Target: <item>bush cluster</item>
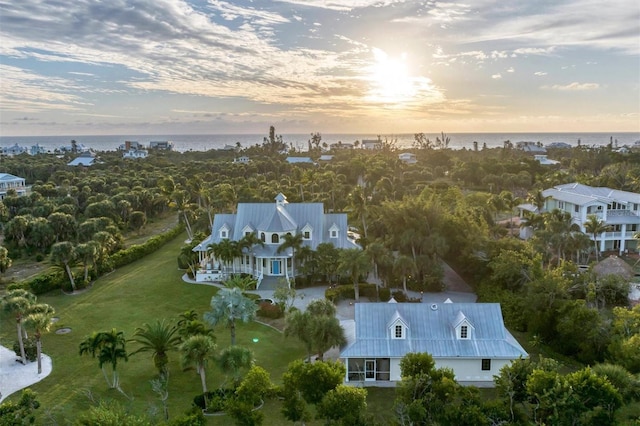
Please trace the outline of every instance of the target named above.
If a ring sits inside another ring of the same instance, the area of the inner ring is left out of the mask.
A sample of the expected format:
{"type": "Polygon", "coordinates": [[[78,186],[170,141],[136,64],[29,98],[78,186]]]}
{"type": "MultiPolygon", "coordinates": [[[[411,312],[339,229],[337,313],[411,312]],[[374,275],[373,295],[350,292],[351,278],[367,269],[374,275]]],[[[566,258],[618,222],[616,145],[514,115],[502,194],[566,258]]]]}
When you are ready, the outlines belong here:
{"type": "MultiPolygon", "coordinates": [[[[26,357],[28,361],[32,362],[37,359],[37,344],[35,338],[23,338],[23,343],[26,357]]],[[[16,340],[13,345],[13,349],[17,357],[21,357],[19,342],[16,340]]]]}
{"type": "Polygon", "coordinates": [[[257,315],[261,317],[275,319],[281,318],[284,314],[281,307],[279,305],[271,303],[267,301],[264,301],[259,304],[258,312],[257,310],[257,315]]]}

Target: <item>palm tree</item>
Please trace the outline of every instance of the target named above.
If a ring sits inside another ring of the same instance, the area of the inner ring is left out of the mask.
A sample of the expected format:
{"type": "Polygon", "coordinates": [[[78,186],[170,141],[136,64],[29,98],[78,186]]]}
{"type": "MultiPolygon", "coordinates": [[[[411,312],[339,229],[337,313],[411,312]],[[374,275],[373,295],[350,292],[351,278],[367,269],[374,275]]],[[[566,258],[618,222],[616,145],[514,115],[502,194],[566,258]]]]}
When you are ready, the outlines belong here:
{"type": "Polygon", "coordinates": [[[72,243],[67,241],[63,241],[54,244],[51,249],[51,261],[66,271],[72,287],[72,291],[76,292],[76,287],[72,271],[71,272],[70,265],[76,260],[76,255],[74,247],[72,243]]]}
{"type": "Polygon", "coordinates": [[[196,367],[196,372],[200,375],[206,407],[207,404],[207,399],[206,395],[207,391],[206,376],[206,367],[209,359],[213,358],[214,353],[216,346],[214,341],[210,336],[202,335],[196,335],[188,338],[180,347],[180,351],[182,355],[181,361],[184,369],[185,368],[192,365],[196,367]]]}
{"type": "Polygon", "coordinates": [[[2,305],[5,312],[11,313],[15,314],[18,340],[20,351],[21,364],[26,364],[26,357],[23,339],[23,324],[22,322],[25,316],[29,314],[31,306],[35,304],[36,300],[36,296],[29,292],[23,289],[14,289],[7,292],[2,299],[2,305]]]}
{"type": "Polygon", "coordinates": [[[29,314],[25,319],[25,323],[34,329],[34,336],[36,340],[38,374],[42,374],[42,364],[41,360],[42,352],[42,343],[41,338],[43,333],[49,332],[52,324],[51,320],[52,320],[54,312],[52,308],[49,306],[50,309],[45,309],[41,312],[29,314]]]}
{"type": "Polygon", "coordinates": [[[235,264],[234,259],[242,254],[241,250],[239,246],[238,242],[227,239],[223,239],[218,243],[210,244],[209,247],[213,252],[214,256],[218,259],[222,261],[225,266],[225,272],[228,273],[228,268],[230,262],[233,266],[233,273],[235,273],[235,264]]]}
{"type": "Polygon", "coordinates": [[[92,265],[95,270],[95,263],[100,249],[99,244],[95,241],[91,240],[86,243],[82,243],[77,245],[75,249],[78,259],[82,262],[84,270],[84,280],[86,284],[88,281],[88,276],[89,266],[92,265]]]}
{"type": "Polygon", "coordinates": [[[179,315],[180,319],[177,324],[178,332],[182,342],[186,340],[190,337],[196,335],[205,335],[209,336],[215,340],[213,329],[207,328],[204,322],[198,319],[198,313],[192,309],[179,315]]]}
{"type": "Polygon", "coordinates": [[[230,346],[221,352],[218,358],[218,363],[222,371],[228,372],[231,374],[233,381],[237,384],[240,378],[240,371],[243,369],[248,369],[253,366],[255,359],[253,352],[245,347],[237,346],[230,346]]]}
{"type": "Polygon", "coordinates": [[[368,230],[366,221],[367,211],[367,198],[364,190],[361,186],[357,186],[349,196],[350,208],[356,218],[361,219],[362,227],[363,235],[366,242],[368,235],[368,230]]]}
{"type": "Polygon", "coordinates": [[[407,291],[407,277],[413,274],[417,273],[417,267],[415,262],[412,257],[404,255],[400,255],[395,258],[393,268],[395,273],[401,276],[403,284],[403,289],[406,294],[407,291]]]}
{"type": "Polygon", "coordinates": [[[2,274],[6,272],[8,268],[12,266],[12,260],[9,256],[8,251],[5,247],[0,246],[0,274],[2,274]]]}
{"type": "Polygon", "coordinates": [[[231,337],[231,346],[235,345],[236,330],[235,325],[236,321],[249,322],[255,318],[257,307],[253,301],[245,296],[239,288],[221,288],[218,292],[210,301],[211,311],[205,312],[203,316],[204,320],[214,326],[221,323],[230,329],[231,337]]]}
{"type": "Polygon", "coordinates": [[[302,233],[290,234],[292,233],[288,233],[283,236],[282,242],[275,253],[280,253],[284,251],[288,248],[292,248],[292,275],[295,281],[295,269],[296,255],[302,247],[304,241],[302,233]]]}
{"type": "Polygon", "coordinates": [[[368,273],[371,268],[371,263],[366,253],[359,249],[346,249],[340,251],[340,258],[338,266],[338,270],[350,277],[354,286],[355,300],[359,301],[359,280],[361,275],[368,273]]]}
{"type": "Polygon", "coordinates": [[[340,324],[339,320],[334,316],[323,315],[321,316],[311,316],[310,323],[310,330],[308,330],[311,336],[312,345],[320,360],[322,360],[325,352],[335,346],[342,346],[346,344],[346,339],[344,334],[344,330],[340,324]]]}
{"type": "Polygon", "coordinates": [[[603,233],[607,231],[609,227],[603,220],[592,214],[587,216],[587,219],[584,224],[585,231],[593,236],[594,243],[596,256],[596,261],[600,260],[599,259],[598,236],[603,233]]]}
{"type": "Polygon", "coordinates": [[[126,350],[126,340],[122,331],[117,331],[114,327],[111,331],[105,332],[95,332],[80,343],[79,350],[79,355],[89,354],[93,357],[98,359],[99,366],[103,372],[106,381],[110,388],[120,390],[118,373],[117,372],[117,365],[120,360],[128,361],[128,356],[126,350]],[[112,380],[110,381],[107,375],[105,367],[106,364],[110,364],[112,369],[112,380]]]}
{"type": "Polygon", "coordinates": [[[142,346],[128,355],[130,356],[143,352],[151,352],[155,367],[157,368],[159,375],[167,374],[168,357],[168,352],[177,349],[181,340],[179,335],[177,334],[178,328],[164,321],[157,320],[154,324],[145,323],[143,327],[139,327],[134,331],[134,336],[130,341],[138,343],[142,346]]]}

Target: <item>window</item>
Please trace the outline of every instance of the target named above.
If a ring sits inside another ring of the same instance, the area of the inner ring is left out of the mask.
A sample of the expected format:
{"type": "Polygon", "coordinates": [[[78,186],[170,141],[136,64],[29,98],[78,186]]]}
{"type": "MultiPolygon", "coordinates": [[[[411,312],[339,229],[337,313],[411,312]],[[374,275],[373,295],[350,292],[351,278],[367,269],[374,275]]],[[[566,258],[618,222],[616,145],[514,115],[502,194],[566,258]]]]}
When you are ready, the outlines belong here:
{"type": "Polygon", "coordinates": [[[260,236],[262,242],[266,242],[266,239],[265,234],[263,231],[260,236]]]}
{"type": "Polygon", "coordinates": [[[279,234],[274,233],[271,237],[271,243],[276,244],[280,243],[279,242],[279,234]]]}
{"type": "Polygon", "coordinates": [[[332,230],[330,234],[330,237],[333,238],[337,238],[337,232],[336,230],[332,230]]]}
{"type": "Polygon", "coordinates": [[[244,235],[247,237],[248,237],[253,233],[250,231],[246,231],[244,235]]]}
{"type": "Polygon", "coordinates": [[[303,236],[303,237],[305,240],[309,240],[311,238],[310,233],[310,231],[304,231],[303,236]]]}
{"type": "Polygon", "coordinates": [[[468,326],[464,325],[460,327],[460,338],[463,339],[468,339],[468,326]]]}
{"type": "Polygon", "coordinates": [[[221,230],[220,233],[221,238],[228,238],[228,234],[226,230],[221,230]]]}
{"type": "Polygon", "coordinates": [[[491,369],[491,359],[482,359],[481,363],[481,367],[482,371],[490,371],[491,369]]]}
{"type": "Polygon", "coordinates": [[[578,205],[574,205],[574,211],[575,213],[579,213],[579,207],[578,205]]]}
{"type": "Polygon", "coordinates": [[[402,339],[403,337],[403,329],[402,325],[399,324],[395,326],[395,338],[398,339],[402,339]]]}

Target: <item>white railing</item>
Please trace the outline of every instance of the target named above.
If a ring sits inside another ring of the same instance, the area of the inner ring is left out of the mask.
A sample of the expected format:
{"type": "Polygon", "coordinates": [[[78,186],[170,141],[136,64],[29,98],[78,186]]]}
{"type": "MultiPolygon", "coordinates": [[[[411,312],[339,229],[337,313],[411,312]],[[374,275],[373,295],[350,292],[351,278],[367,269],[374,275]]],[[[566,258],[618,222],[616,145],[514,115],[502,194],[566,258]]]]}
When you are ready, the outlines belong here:
{"type": "Polygon", "coordinates": [[[635,232],[624,232],[626,233],[618,232],[604,232],[598,239],[598,240],[602,239],[609,240],[618,240],[624,238],[625,240],[629,240],[633,239],[635,232]]]}

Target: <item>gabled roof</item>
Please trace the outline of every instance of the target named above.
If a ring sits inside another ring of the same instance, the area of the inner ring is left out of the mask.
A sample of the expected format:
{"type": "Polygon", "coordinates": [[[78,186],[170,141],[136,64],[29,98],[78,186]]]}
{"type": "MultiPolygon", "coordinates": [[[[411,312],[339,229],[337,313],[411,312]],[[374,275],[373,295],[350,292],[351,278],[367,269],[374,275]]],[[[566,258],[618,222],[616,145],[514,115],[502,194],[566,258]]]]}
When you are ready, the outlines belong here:
{"type": "MultiPolygon", "coordinates": [[[[288,203],[278,206],[278,200],[273,203],[238,203],[236,214],[215,214],[211,235],[204,241],[193,249],[197,251],[204,251],[207,245],[219,242],[219,231],[223,224],[227,223],[232,227],[229,236],[231,240],[238,241],[244,236],[243,231],[248,224],[260,224],[253,229],[257,231],[276,232],[280,233],[294,231],[299,232],[301,225],[310,227],[313,231],[312,240],[305,240],[304,244],[315,250],[320,243],[330,242],[337,248],[360,248],[356,243],[348,238],[347,214],[343,213],[324,214],[324,207],[322,203],[288,203]],[[337,238],[329,239],[329,228],[335,224],[340,231],[337,238]]],[[[272,251],[268,242],[264,248],[255,247],[254,251],[266,255],[272,251]]],[[[281,254],[286,256],[286,251],[281,254]]]]}
{"type": "Polygon", "coordinates": [[[550,196],[558,200],[570,202],[579,205],[584,205],[590,203],[602,203],[606,204],[614,201],[622,203],[640,203],[640,194],[625,191],[617,190],[606,187],[593,187],[578,183],[568,183],[570,184],[559,185],[543,191],[544,196],[550,196]]]}
{"type": "Polygon", "coordinates": [[[22,181],[25,179],[14,175],[7,173],[0,173],[0,181],[12,182],[13,181],[22,181]]]}
{"type": "Polygon", "coordinates": [[[504,326],[500,305],[496,303],[455,303],[437,304],[434,310],[430,304],[416,303],[357,303],[355,307],[356,340],[341,353],[340,358],[377,357],[399,358],[410,352],[427,352],[436,358],[476,358],[515,359],[521,356],[528,357],[527,353],[504,326]],[[390,339],[387,325],[396,315],[401,315],[411,329],[411,333],[404,339],[390,339]],[[464,318],[475,327],[472,339],[458,339],[453,324],[460,319],[460,313],[464,313],[464,318]]]}

